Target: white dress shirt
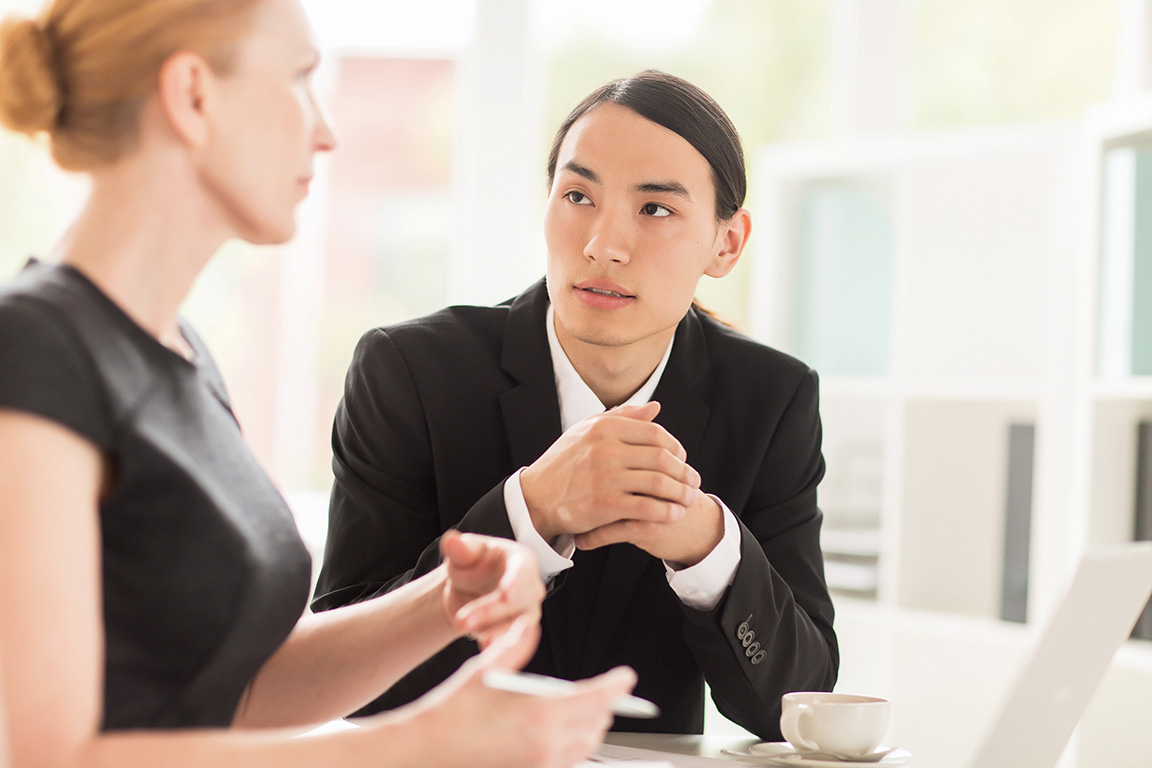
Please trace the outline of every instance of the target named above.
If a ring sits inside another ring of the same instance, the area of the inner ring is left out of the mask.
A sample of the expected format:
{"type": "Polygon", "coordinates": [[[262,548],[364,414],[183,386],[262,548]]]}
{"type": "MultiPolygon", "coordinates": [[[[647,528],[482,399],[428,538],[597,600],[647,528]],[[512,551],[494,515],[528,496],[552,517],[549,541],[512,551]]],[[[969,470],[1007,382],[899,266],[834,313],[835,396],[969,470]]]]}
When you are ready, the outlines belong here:
{"type": "MultiPolygon", "coordinates": [[[[711,610],[716,606],[733,579],[740,560],[740,530],[733,513],[719,498],[710,495],[723,509],[724,533],[721,541],[702,561],[690,567],[664,561],[670,586],[683,603],[698,610],[711,610]]],[[[574,565],[571,558],[575,550],[574,537],[569,534],[560,535],[549,545],[533,527],[520,482],[521,468],[504,483],[503,495],[512,529],[517,540],[532,550],[538,559],[542,578],[549,581],[562,571],[574,565]]],[[[562,431],[566,431],[579,421],[605,411],[605,407],[576,371],[560,344],[555,329],[553,310],[548,308],[546,326],[560,408],[562,431]]],[[[625,405],[642,405],[651,399],[670,357],[672,345],[671,341],[661,361],[644,385],[626,401],[625,405]]]]}

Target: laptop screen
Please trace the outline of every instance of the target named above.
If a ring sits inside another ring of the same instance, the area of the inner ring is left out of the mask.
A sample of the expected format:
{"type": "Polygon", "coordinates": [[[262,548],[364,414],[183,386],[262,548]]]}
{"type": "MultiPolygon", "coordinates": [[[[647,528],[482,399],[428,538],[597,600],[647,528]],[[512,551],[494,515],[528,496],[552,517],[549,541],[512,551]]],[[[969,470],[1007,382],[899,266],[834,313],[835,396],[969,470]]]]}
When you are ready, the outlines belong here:
{"type": "Polygon", "coordinates": [[[1019,679],[1006,698],[998,717],[994,720],[972,765],[984,768],[1050,768],[1055,765],[1118,648],[1126,640],[1152,592],[1152,543],[1131,543],[1089,553],[1081,560],[1069,589],[1051,617],[1019,679]]]}

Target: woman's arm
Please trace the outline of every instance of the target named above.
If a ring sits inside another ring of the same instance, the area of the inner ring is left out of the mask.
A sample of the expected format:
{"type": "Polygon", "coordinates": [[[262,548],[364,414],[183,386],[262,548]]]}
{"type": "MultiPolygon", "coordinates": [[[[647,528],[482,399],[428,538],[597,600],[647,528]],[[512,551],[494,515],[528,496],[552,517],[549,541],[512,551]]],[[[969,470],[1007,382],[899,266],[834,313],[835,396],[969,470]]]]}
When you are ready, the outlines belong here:
{"type": "Polygon", "coordinates": [[[432,572],[400,588],[372,600],[304,618],[253,680],[237,714],[236,725],[246,727],[276,727],[312,724],[342,717],[367,704],[419,663],[465,633],[477,637],[484,646],[507,630],[521,616],[538,623],[544,591],[533,556],[513,541],[450,531],[440,540],[444,563],[432,572]]]}
{"type": "Polygon", "coordinates": [[[232,768],[294,768],[298,766],[334,765],[351,768],[386,765],[392,768],[517,768],[564,768],[580,761],[594,749],[611,723],[610,702],[635,684],[634,672],[619,669],[579,684],[573,694],[556,699],[497,692],[485,686],[481,677],[487,668],[518,668],[531,657],[538,639],[539,626],[523,621],[427,696],[403,708],[366,720],[362,729],[315,737],[291,738],[279,731],[140,732],[106,735],[91,740],[79,761],[52,765],[89,768],[141,768],[162,765],[166,768],[215,768],[223,764],[232,768]]]}
{"type": "MultiPolygon", "coordinates": [[[[631,673],[611,675],[583,683],[571,697],[540,699],[490,690],[481,681],[485,668],[522,666],[534,650],[538,629],[526,618],[445,684],[413,705],[372,721],[361,729],[318,737],[294,739],[281,730],[234,732],[224,730],[100,732],[103,694],[103,630],[101,614],[98,502],[105,465],[97,448],[73,432],[38,417],[0,410],[0,584],[0,665],[14,765],[50,768],[215,768],[222,765],[250,768],[290,768],[319,765],[364,766],[433,766],[469,763],[496,766],[566,766],[584,757],[608,728],[610,700],[632,686],[631,673]]],[[[396,648],[412,640],[407,627],[396,627],[396,648]]]]}
{"type": "Polygon", "coordinates": [[[98,501],[105,466],[98,448],[64,427],[35,416],[0,410],[0,583],[5,587],[0,592],[0,677],[4,678],[12,756],[15,765],[67,765],[76,758],[86,735],[97,732],[102,705],[103,649],[98,501]]]}

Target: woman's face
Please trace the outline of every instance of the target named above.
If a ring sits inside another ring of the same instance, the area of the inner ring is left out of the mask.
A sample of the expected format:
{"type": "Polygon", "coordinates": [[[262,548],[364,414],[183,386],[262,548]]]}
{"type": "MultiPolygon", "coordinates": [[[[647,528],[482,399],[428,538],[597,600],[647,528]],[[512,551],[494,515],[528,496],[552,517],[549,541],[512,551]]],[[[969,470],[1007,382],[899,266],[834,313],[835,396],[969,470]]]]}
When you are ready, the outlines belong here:
{"type": "Polygon", "coordinates": [[[733,268],[743,245],[743,236],[734,248],[729,223],[715,220],[715,191],[709,162],[684,138],[622,106],[609,102],[596,106],[575,122],[561,144],[555,175],[546,206],[544,226],[548,252],[547,282],[562,343],[574,341],[599,347],[646,347],[663,351],[690,306],[701,275],[722,276],[733,268]]]}
{"type": "Polygon", "coordinates": [[[204,152],[200,169],[202,181],[220,206],[234,234],[254,243],[276,243],[288,240],[295,232],[294,210],[308,193],[315,153],[332,149],[336,143],[312,92],[311,76],[320,59],[308,23],[298,0],[263,0],[255,12],[251,35],[241,44],[235,68],[229,75],[216,80],[216,109],[212,136],[204,152]]]}

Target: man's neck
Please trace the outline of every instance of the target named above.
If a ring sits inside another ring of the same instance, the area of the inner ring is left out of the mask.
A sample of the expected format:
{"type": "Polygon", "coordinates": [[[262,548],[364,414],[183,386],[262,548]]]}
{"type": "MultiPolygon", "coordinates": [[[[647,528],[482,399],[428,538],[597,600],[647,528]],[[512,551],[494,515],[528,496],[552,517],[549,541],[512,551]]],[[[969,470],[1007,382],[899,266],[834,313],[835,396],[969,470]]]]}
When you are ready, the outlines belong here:
{"type": "Polygon", "coordinates": [[[610,408],[624,403],[646,383],[662,360],[675,333],[675,327],[667,332],[624,345],[614,346],[591,344],[580,340],[569,334],[557,321],[555,327],[557,339],[576,371],[605,407],[610,408]]]}

